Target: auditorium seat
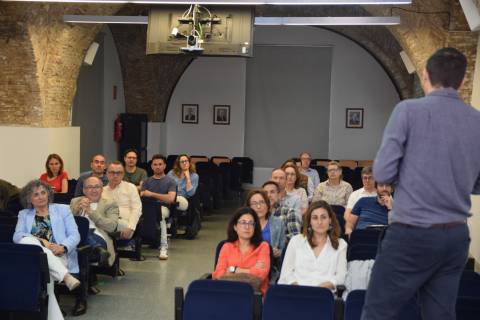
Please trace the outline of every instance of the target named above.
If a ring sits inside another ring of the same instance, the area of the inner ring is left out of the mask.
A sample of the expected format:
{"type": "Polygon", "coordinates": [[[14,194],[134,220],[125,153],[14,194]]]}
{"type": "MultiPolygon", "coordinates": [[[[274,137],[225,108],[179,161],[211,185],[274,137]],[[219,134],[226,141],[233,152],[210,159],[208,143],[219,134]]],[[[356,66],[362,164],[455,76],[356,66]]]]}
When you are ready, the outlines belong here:
{"type": "Polygon", "coordinates": [[[261,296],[254,294],[253,289],[249,284],[235,281],[209,280],[195,280],[189,286],[185,297],[183,297],[183,288],[179,287],[175,287],[175,320],[206,320],[217,319],[240,320],[258,319],[261,306],[261,296]]]}
{"type": "Polygon", "coordinates": [[[343,206],[335,205],[331,205],[331,207],[335,213],[337,219],[341,229],[341,235],[344,235],[345,231],[345,222],[344,217],[345,207],[343,206]]]}
{"type": "Polygon", "coordinates": [[[9,243],[0,243],[0,254],[2,262],[0,264],[0,317],[3,319],[18,319],[18,314],[36,314],[38,319],[46,320],[48,315],[48,305],[47,284],[50,280],[47,258],[46,255],[39,246],[31,245],[24,245],[9,243]]]}
{"type": "Polygon", "coordinates": [[[347,167],[353,170],[354,169],[358,166],[358,165],[357,161],[353,160],[340,160],[339,162],[341,167],[347,167]]]}
{"type": "Polygon", "coordinates": [[[329,289],[317,287],[307,286],[277,285],[273,285],[268,290],[264,302],[262,320],[276,320],[307,319],[332,320],[334,315],[334,310],[335,302],[333,293],[329,289]]]}

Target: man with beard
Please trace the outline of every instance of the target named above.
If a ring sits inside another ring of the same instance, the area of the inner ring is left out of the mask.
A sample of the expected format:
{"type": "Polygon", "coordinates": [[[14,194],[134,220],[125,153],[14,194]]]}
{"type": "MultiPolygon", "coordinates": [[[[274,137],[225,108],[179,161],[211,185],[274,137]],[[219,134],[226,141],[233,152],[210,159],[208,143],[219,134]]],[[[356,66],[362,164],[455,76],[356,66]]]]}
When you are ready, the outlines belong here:
{"type": "Polygon", "coordinates": [[[377,193],[377,197],[366,197],[362,198],[356,203],[351,212],[351,214],[346,223],[345,234],[350,235],[353,229],[364,229],[369,226],[374,225],[388,225],[388,212],[392,209],[393,201],[391,194],[392,192],[392,186],[389,184],[376,183],[375,185],[377,193]]]}

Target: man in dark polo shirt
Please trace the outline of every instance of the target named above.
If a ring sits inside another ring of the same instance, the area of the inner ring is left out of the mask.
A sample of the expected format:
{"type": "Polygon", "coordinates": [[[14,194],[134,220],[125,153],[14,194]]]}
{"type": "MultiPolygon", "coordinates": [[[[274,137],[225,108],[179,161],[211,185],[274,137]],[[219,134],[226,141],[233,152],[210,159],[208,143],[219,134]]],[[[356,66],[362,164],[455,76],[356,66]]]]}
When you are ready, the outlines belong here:
{"type": "MultiPolygon", "coordinates": [[[[176,182],[169,176],[165,175],[166,159],[163,155],[156,154],[152,158],[151,166],[154,174],[143,183],[141,187],[141,191],[140,195],[143,197],[150,197],[166,204],[171,204],[175,201],[176,193],[176,182]]],[[[168,255],[167,228],[165,219],[168,218],[168,210],[166,207],[162,207],[160,225],[161,231],[159,260],[168,260],[168,255]]]]}
{"type": "Polygon", "coordinates": [[[354,229],[364,229],[372,225],[388,225],[388,216],[389,212],[392,208],[393,203],[393,199],[391,195],[392,191],[392,188],[390,184],[375,183],[375,185],[377,196],[371,197],[363,197],[356,203],[351,212],[346,223],[345,230],[345,234],[350,235],[354,229]]]}
{"type": "Polygon", "coordinates": [[[371,275],[361,320],[382,320],[397,319],[399,313],[406,303],[418,293],[423,319],[452,320],[456,318],[455,309],[460,278],[468,256],[469,232],[466,222],[471,208],[470,194],[480,194],[480,112],[464,102],[458,93],[464,78],[467,62],[465,56],[454,48],[442,48],[431,56],[422,75],[422,83],[426,97],[402,101],[395,108],[385,129],[382,143],[374,162],[373,175],[378,183],[392,183],[395,188],[395,201],[391,215],[390,225],[381,244],[371,275]]]}

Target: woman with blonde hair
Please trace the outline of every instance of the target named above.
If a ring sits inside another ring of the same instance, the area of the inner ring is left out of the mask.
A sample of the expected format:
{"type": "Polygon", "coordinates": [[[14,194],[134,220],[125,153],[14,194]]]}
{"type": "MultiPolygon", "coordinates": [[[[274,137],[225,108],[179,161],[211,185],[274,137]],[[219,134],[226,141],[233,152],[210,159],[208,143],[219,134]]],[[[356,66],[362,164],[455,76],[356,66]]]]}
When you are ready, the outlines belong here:
{"type": "Polygon", "coordinates": [[[296,285],[317,286],[335,290],[336,286],[343,284],[345,280],[347,265],[346,254],[347,248],[347,244],[343,239],[339,238],[340,234],[340,226],[332,209],[328,203],[324,201],[319,201],[311,204],[304,216],[304,220],[302,233],[293,237],[290,241],[287,248],[280,275],[279,284],[289,284],[296,285]]]}

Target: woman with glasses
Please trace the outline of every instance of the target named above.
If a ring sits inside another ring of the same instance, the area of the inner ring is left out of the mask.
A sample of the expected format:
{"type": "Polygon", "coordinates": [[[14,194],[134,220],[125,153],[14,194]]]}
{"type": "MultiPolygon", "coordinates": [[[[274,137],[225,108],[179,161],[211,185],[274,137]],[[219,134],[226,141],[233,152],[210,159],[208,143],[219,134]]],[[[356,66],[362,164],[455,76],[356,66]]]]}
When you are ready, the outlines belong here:
{"type": "Polygon", "coordinates": [[[199,178],[198,174],[196,173],[195,166],[190,160],[190,156],[183,154],[177,157],[174,164],[173,169],[168,172],[168,176],[174,179],[177,184],[177,195],[185,197],[192,197],[195,193],[198,186],[199,178]]]}
{"type": "Polygon", "coordinates": [[[315,190],[314,195],[312,201],[314,202],[319,200],[323,200],[332,205],[346,206],[349,197],[353,190],[352,186],[347,182],[342,179],[342,169],[340,165],[337,161],[330,161],[327,168],[328,179],[325,181],[320,183],[315,190]]]}
{"type": "Polygon", "coordinates": [[[263,240],[269,243],[272,248],[274,258],[279,258],[285,246],[286,242],[285,225],[280,218],[269,215],[271,212],[271,208],[268,196],[266,192],[262,190],[251,190],[247,196],[246,201],[246,205],[255,211],[259,219],[260,225],[261,227],[263,240]]]}
{"type": "Polygon", "coordinates": [[[292,164],[286,164],[281,168],[285,171],[286,177],[286,182],[285,189],[288,195],[293,194],[297,195],[299,197],[301,205],[300,206],[302,216],[307,210],[309,204],[307,194],[305,189],[299,186],[299,180],[298,178],[300,175],[299,171],[296,165],[292,164]]]}
{"type": "Polygon", "coordinates": [[[47,158],[45,165],[46,172],[40,176],[40,180],[45,182],[49,184],[52,188],[55,193],[68,193],[68,176],[67,172],[63,170],[64,166],[62,158],[57,154],[50,154],[47,158]]]}
{"type": "Polygon", "coordinates": [[[335,290],[336,286],[343,284],[345,280],[347,265],[346,257],[347,245],[343,239],[339,238],[340,232],[340,226],[333,211],[326,201],[319,201],[311,204],[304,217],[303,229],[301,234],[294,236],[290,241],[287,248],[280,275],[279,284],[303,285],[310,286],[317,286],[335,290]]]}
{"type": "MultiPolygon", "coordinates": [[[[38,180],[32,180],[22,190],[20,196],[22,203],[26,209],[19,211],[18,220],[13,238],[14,243],[40,246],[47,256],[48,265],[50,276],[55,281],[64,282],[68,289],[72,290],[79,286],[80,282],[70,273],[79,273],[79,268],[77,258],[77,246],[80,241],[80,237],[77,226],[68,206],[57,204],[52,204],[53,198],[53,192],[50,186],[46,182],[38,180]]],[[[48,320],[54,320],[63,319],[63,317],[54,294],[54,290],[53,281],[50,281],[46,288],[49,296],[48,309],[48,320]]]]}
{"type": "Polygon", "coordinates": [[[227,239],[220,252],[218,261],[214,272],[212,275],[213,279],[224,279],[247,281],[253,284],[260,283],[259,289],[264,295],[268,287],[268,277],[270,269],[270,251],[269,244],[262,239],[262,233],[259,219],[255,211],[248,207],[244,207],[237,210],[229,222],[227,229],[227,239]]]}

